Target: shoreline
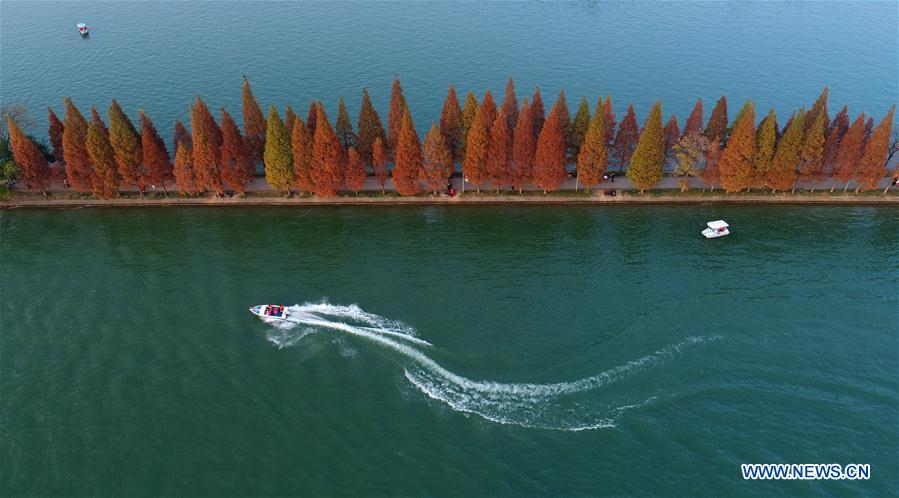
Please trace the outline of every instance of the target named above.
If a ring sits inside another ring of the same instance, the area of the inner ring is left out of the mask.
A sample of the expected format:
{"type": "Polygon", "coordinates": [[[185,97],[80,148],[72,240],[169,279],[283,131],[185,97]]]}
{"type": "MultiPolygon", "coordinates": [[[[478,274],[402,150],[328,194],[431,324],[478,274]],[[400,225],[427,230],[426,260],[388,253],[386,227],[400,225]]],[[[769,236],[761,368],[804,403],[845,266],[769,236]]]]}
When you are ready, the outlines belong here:
{"type": "Polygon", "coordinates": [[[252,193],[242,197],[221,198],[209,197],[180,197],[173,193],[166,197],[138,197],[128,196],[115,199],[65,198],[51,196],[44,198],[30,194],[19,194],[8,200],[0,202],[0,209],[47,208],[118,207],[225,206],[329,206],[374,205],[385,206],[408,205],[602,205],[629,204],[781,204],[856,205],[899,205],[899,194],[895,191],[885,194],[879,192],[868,194],[859,194],[827,191],[791,193],[742,193],[736,194],[657,191],[643,194],[621,192],[615,197],[604,196],[601,192],[579,193],[572,191],[558,191],[548,194],[497,194],[483,192],[479,194],[468,193],[463,196],[429,195],[402,197],[388,194],[347,196],[324,198],[310,196],[272,197],[275,191],[252,193]]]}

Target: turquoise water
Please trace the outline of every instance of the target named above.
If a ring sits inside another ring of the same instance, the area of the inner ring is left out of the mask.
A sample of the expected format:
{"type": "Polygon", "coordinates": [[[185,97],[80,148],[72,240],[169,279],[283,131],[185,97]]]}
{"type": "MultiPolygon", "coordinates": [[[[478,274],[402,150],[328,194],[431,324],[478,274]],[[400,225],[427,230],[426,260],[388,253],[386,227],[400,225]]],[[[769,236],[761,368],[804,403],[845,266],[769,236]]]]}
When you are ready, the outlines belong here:
{"type": "Polygon", "coordinates": [[[892,496],[898,488],[899,351],[899,222],[894,207],[687,206],[536,207],[162,208],[0,211],[0,394],[0,496],[384,496],[892,496]],[[871,463],[870,481],[743,482],[739,463],[871,463]],[[279,327],[261,322],[246,307],[268,301],[293,305],[295,323],[279,327]],[[732,223],[733,235],[709,241],[698,235],[704,221],[719,218],[732,223]]]}
{"type": "Polygon", "coordinates": [[[783,123],[791,111],[814,100],[824,85],[830,85],[832,114],[847,103],[853,116],[861,111],[881,118],[898,96],[897,2],[551,2],[394,2],[25,2],[0,0],[0,104],[26,103],[40,123],[35,133],[45,137],[47,104],[61,112],[64,96],[71,95],[85,113],[92,104],[104,112],[113,96],[134,116],[143,107],[168,139],[174,119],[188,119],[188,104],[200,93],[214,110],[223,105],[239,117],[241,75],[248,74],[261,105],[276,104],[282,111],[288,103],[304,116],[311,99],[322,99],[334,118],[339,97],[344,96],[354,120],[364,86],[385,120],[393,74],[400,75],[417,127],[424,132],[438,116],[449,82],[455,82],[461,98],[471,88],[480,96],[489,87],[500,100],[507,76],[514,76],[520,99],[540,84],[548,105],[563,87],[573,111],[583,94],[593,106],[598,95],[613,94],[619,117],[632,102],[641,121],[656,98],[663,100],[665,115],[676,112],[682,124],[698,96],[706,102],[706,118],[718,96],[727,94],[732,113],[745,98],[755,99],[760,115],[775,106],[783,123]],[[91,28],[91,39],[82,40],[74,26],[83,20],[91,28]]]}

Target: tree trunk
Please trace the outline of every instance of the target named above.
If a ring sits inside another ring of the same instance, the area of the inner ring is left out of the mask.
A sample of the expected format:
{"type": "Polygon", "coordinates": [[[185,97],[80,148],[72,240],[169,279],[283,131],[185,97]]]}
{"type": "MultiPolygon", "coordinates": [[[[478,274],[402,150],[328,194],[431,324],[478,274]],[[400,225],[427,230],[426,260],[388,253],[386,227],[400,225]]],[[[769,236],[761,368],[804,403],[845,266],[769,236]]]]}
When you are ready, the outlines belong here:
{"type": "Polygon", "coordinates": [[[576,176],[576,181],[575,192],[578,192],[579,186],[579,176],[576,176]]]}
{"type": "Polygon", "coordinates": [[[855,194],[859,194],[860,190],[860,185],[857,185],[856,189],[855,190],[855,194]]]}
{"type": "Polygon", "coordinates": [[[848,190],[849,182],[850,181],[847,181],[843,191],[844,193],[848,190]]]}
{"type": "Polygon", "coordinates": [[[835,180],[832,184],[832,189],[831,187],[830,193],[833,193],[836,185],[836,184],[835,180]]]}

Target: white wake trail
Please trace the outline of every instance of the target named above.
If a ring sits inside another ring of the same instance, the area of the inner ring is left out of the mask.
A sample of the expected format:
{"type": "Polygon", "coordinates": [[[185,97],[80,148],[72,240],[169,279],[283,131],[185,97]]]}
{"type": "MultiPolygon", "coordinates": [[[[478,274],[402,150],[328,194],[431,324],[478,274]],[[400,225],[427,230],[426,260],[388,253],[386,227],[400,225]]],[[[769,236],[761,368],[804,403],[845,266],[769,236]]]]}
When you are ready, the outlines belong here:
{"type": "MultiPolygon", "coordinates": [[[[316,328],[336,330],[366,339],[401,354],[413,362],[404,369],[405,376],[411,384],[429,397],[462,412],[476,414],[490,421],[527,427],[566,430],[583,430],[614,426],[615,421],[625,410],[651,403],[654,397],[635,405],[590,407],[576,400],[578,393],[595,390],[669,360],[687,347],[720,337],[690,337],[652,353],[589,377],[567,382],[547,383],[508,383],[473,380],[450,371],[412,345],[431,346],[429,342],[417,337],[410,326],[363,311],[356,305],[342,306],[323,303],[307,304],[291,306],[288,326],[302,325],[304,336],[316,328]],[[330,319],[335,317],[360,322],[358,325],[330,319]]],[[[276,342],[281,348],[285,340],[276,342]]]]}

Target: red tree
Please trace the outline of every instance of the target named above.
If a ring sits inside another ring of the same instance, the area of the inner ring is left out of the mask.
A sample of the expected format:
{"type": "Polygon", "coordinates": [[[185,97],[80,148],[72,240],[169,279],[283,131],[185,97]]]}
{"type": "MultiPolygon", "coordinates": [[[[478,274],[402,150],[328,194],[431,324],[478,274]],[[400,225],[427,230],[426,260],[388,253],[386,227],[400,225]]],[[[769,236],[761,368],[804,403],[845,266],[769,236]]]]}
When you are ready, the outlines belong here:
{"type": "Polygon", "coordinates": [[[709,141],[709,147],[706,153],[706,163],[700,177],[705,186],[713,190],[718,183],[720,178],[719,165],[719,160],[721,151],[720,144],[720,140],[717,136],[709,141]]]}
{"type": "Polygon", "coordinates": [[[564,133],[560,122],[558,106],[554,106],[545,122],[537,142],[534,164],[533,183],[545,192],[556,190],[566,178],[566,147],[564,133]]]}
{"type": "Polygon", "coordinates": [[[490,137],[487,154],[486,166],[488,181],[495,186],[497,194],[502,186],[511,182],[511,175],[509,162],[510,142],[509,131],[506,118],[503,114],[498,114],[491,128],[490,137]]]}
{"type": "Polygon", "coordinates": [[[848,188],[849,182],[856,177],[865,139],[865,123],[866,117],[864,113],[861,113],[849,128],[841,140],[839,149],[832,174],[835,180],[846,184],[844,191],[848,188]]]}
{"type": "Polygon", "coordinates": [[[66,176],[72,188],[80,192],[91,192],[94,173],[86,146],[87,130],[87,122],[70,98],[66,96],[66,113],[63,138],[63,151],[66,164],[66,176]]]}
{"type": "Polygon", "coordinates": [[[316,128],[318,122],[317,113],[320,103],[313,101],[310,105],[307,115],[306,125],[310,135],[314,136],[316,128]]]}
{"type": "Polygon", "coordinates": [[[619,171],[622,171],[625,165],[629,163],[631,157],[635,151],[639,135],[638,126],[632,103],[628,108],[625,118],[621,121],[618,133],[615,140],[614,147],[614,154],[618,161],[619,171]]]}
{"type": "Polygon", "coordinates": [[[336,195],[344,181],[345,162],[343,149],[337,136],[329,122],[323,107],[319,104],[315,113],[317,121],[313,141],[313,167],[310,173],[312,184],[312,192],[317,196],[330,197],[336,195]]]}
{"type": "Polygon", "coordinates": [[[683,131],[683,137],[694,133],[698,134],[702,132],[703,112],[703,108],[701,99],[698,99],[686,122],[683,131]]]}
{"type": "Polygon", "coordinates": [[[402,195],[415,195],[419,190],[419,178],[423,163],[422,153],[418,135],[414,128],[410,114],[407,110],[397,142],[396,157],[393,173],[394,186],[397,192],[402,195]]]}
{"type": "Polygon", "coordinates": [[[242,99],[242,110],[244,126],[244,131],[252,161],[255,163],[261,162],[264,151],[267,122],[264,115],[251,90],[247,77],[243,76],[242,99]]]}
{"type": "Polygon", "coordinates": [[[840,112],[835,117],[831,123],[827,132],[824,147],[824,170],[825,174],[830,174],[833,170],[839,150],[839,144],[849,127],[848,107],[844,106],[840,112]]]}
{"type": "Polygon", "coordinates": [[[288,136],[292,136],[292,132],[294,123],[297,117],[295,113],[289,104],[285,112],[285,116],[284,123],[288,133],[288,136]]]}
{"type": "Polygon", "coordinates": [[[716,137],[724,138],[727,133],[728,120],[727,115],[727,105],[726,96],[722,96],[716,103],[705,129],[704,133],[708,138],[712,139],[716,137]]]}
{"type": "Polygon", "coordinates": [[[612,96],[609,94],[603,102],[603,108],[605,113],[604,122],[606,138],[605,143],[607,151],[608,151],[612,148],[615,136],[615,131],[617,123],[616,120],[616,116],[613,110],[612,96]]]}
{"type": "Polygon", "coordinates": [[[348,155],[345,181],[347,189],[352,189],[357,195],[359,190],[359,189],[363,187],[366,179],[365,165],[360,155],[352,145],[348,150],[347,157],[348,155]]]}
{"type": "Polygon", "coordinates": [[[372,147],[372,167],[374,176],[382,188],[382,195],[384,192],[384,187],[389,176],[389,173],[387,168],[388,156],[388,152],[385,144],[381,137],[376,137],[372,147]]]}
{"type": "Polygon", "coordinates": [[[404,117],[408,107],[399,79],[395,77],[392,84],[390,107],[388,113],[388,143],[392,151],[396,152],[397,141],[402,128],[404,117]]]}
{"type": "Polygon", "coordinates": [[[449,149],[452,157],[451,162],[454,168],[454,164],[460,157],[460,151],[462,147],[462,111],[453,85],[451,84],[444,102],[440,118],[440,130],[444,137],[444,141],[449,149]]]}
{"type": "Polygon", "coordinates": [[[501,106],[501,112],[505,119],[507,131],[510,135],[517,125],[518,113],[518,103],[514,88],[514,83],[511,77],[509,77],[505,90],[504,99],[501,106]]]}
{"type": "Polygon", "coordinates": [[[496,118],[498,111],[493,97],[491,92],[487,90],[483,99],[479,113],[479,116],[483,116],[484,122],[486,125],[485,129],[489,137],[490,130],[496,118]]]}
{"type": "Polygon", "coordinates": [[[7,120],[10,145],[14,160],[22,168],[22,177],[28,188],[37,188],[44,194],[50,179],[51,171],[45,157],[34,143],[18,126],[9,114],[7,120]]]}
{"type": "Polygon", "coordinates": [[[523,184],[530,181],[532,174],[536,143],[534,136],[533,129],[534,125],[532,111],[526,98],[523,102],[514,134],[512,157],[512,178],[513,187],[518,189],[521,194],[523,184]]]}
{"type": "Polygon", "coordinates": [[[220,169],[220,143],[217,138],[222,135],[206,104],[197,96],[194,104],[191,108],[191,121],[193,165],[197,183],[197,187],[201,190],[212,190],[218,194],[223,193],[224,189],[220,169]]]}
{"type": "Polygon", "coordinates": [[[565,139],[566,147],[566,151],[571,148],[572,140],[572,127],[571,118],[564,90],[560,90],[558,98],[553,108],[557,111],[561,128],[562,128],[565,139]]]}
{"type": "Polygon", "coordinates": [[[445,183],[453,169],[451,152],[442,133],[435,122],[425,138],[423,146],[423,157],[422,180],[426,181],[430,189],[433,189],[435,196],[439,187],[445,183]]]}
{"type": "Polygon", "coordinates": [[[671,155],[674,144],[676,144],[680,138],[680,133],[677,119],[675,114],[672,115],[668,122],[665,126],[663,130],[665,146],[665,153],[666,157],[671,155]]]}
{"type": "Polygon", "coordinates": [[[307,125],[300,118],[296,118],[291,137],[291,144],[294,174],[294,180],[298,188],[307,191],[312,191],[312,187],[311,172],[314,167],[314,144],[313,137],[309,132],[307,125]]]}
{"type": "Polygon", "coordinates": [[[176,187],[181,195],[198,195],[200,191],[197,185],[192,163],[192,154],[185,141],[180,141],[176,143],[176,152],[173,171],[176,183],[176,187]]]}
{"type": "Polygon", "coordinates": [[[531,106],[535,143],[542,129],[545,122],[545,109],[539,86],[537,86],[532,101],[531,106]]]}
{"type": "Polygon", "coordinates": [[[877,188],[878,184],[888,173],[886,164],[895,108],[895,104],[882,121],[878,124],[865,144],[859,164],[858,185],[856,191],[877,188]]]}
{"type": "Polygon", "coordinates": [[[92,123],[98,128],[99,132],[103,134],[109,140],[109,133],[108,129],[106,125],[102,120],[95,107],[93,105],[91,108],[92,123]]]}
{"type": "Polygon", "coordinates": [[[186,128],[180,120],[176,120],[174,124],[173,137],[172,141],[173,143],[173,149],[176,150],[179,144],[183,144],[188,152],[192,147],[192,141],[190,132],[186,128]]]}
{"type": "Polygon", "coordinates": [[[483,107],[474,119],[474,123],[468,133],[465,158],[462,167],[464,181],[473,183],[479,193],[481,184],[487,179],[486,167],[487,153],[490,140],[489,125],[486,121],[487,117],[483,107]]]}
{"type": "Polygon", "coordinates": [[[48,107],[48,123],[49,121],[48,132],[53,151],[54,161],[63,161],[63,140],[64,126],[62,122],[50,107],[48,107]]]}
{"type": "Polygon", "coordinates": [[[237,194],[244,194],[246,186],[252,178],[255,168],[251,157],[251,153],[248,145],[230,114],[224,108],[220,108],[221,115],[222,145],[220,155],[222,180],[228,184],[237,194]]]}
{"type": "Polygon", "coordinates": [[[146,181],[152,185],[161,185],[166,196],[167,192],[165,183],[173,178],[173,168],[164,142],[150,119],[144,112],[140,110],[139,117],[141,136],[142,162],[145,169],[144,177],[146,181]]]}

